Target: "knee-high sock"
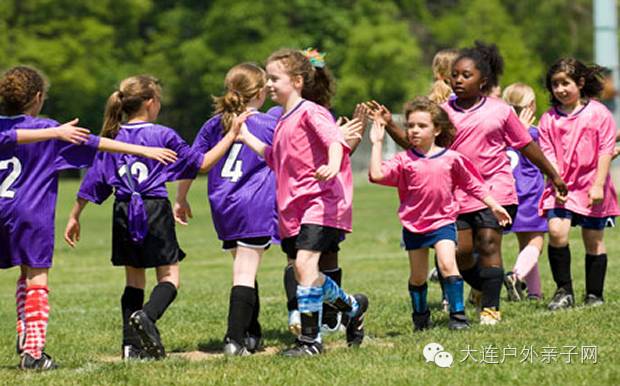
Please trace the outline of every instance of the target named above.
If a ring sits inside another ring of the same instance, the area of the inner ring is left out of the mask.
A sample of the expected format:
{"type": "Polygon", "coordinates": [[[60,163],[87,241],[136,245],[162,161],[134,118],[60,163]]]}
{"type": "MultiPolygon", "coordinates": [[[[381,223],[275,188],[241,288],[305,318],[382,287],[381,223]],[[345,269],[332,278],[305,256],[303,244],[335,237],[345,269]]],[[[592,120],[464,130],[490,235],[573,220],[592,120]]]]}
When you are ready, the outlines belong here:
{"type": "Polygon", "coordinates": [[[428,287],[426,282],[420,286],[418,286],[408,283],[408,288],[411,300],[412,307],[413,313],[418,314],[424,313],[428,311],[427,297],[427,293],[428,287]]]}
{"type": "Polygon", "coordinates": [[[123,321],[123,345],[132,345],[136,347],[141,347],[141,342],[139,337],[135,330],[129,325],[129,319],[132,313],[143,308],[144,296],[144,290],[136,287],[126,286],[121,299],[121,309],[123,321]]]}
{"type": "Polygon", "coordinates": [[[16,311],[17,317],[16,328],[16,332],[19,338],[19,342],[20,348],[23,344],[23,338],[25,331],[25,313],[26,291],[26,277],[21,277],[17,280],[16,287],[15,297],[16,301],[16,311]]]}
{"type": "MultiPolygon", "coordinates": [[[[322,322],[332,327],[337,323],[338,310],[333,306],[326,302],[324,302],[323,307],[322,322]]],[[[339,286],[341,286],[342,276],[342,271],[339,267],[334,270],[322,271],[325,276],[330,278],[339,286]]]]}
{"type": "Polygon", "coordinates": [[[309,287],[298,285],[296,290],[298,304],[301,317],[301,324],[302,330],[299,339],[305,341],[312,342],[321,340],[319,327],[321,322],[321,316],[324,292],[322,287],[309,287]]]}
{"type": "Polygon", "coordinates": [[[293,266],[290,265],[284,268],[284,287],[286,292],[287,302],[287,308],[289,312],[298,309],[297,292],[297,286],[298,284],[296,280],[293,266]]]}
{"type": "Polygon", "coordinates": [[[48,286],[29,286],[26,291],[25,314],[25,325],[26,337],[23,352],[28,354],[37,360],[41,357],[46,341],[46,333],[49,315],[48,290],[48,286]]]}
{"type": "Polygon", "coordinates": [[[256,290],[251,287],[237,285],[232,287],[230,295],[229,311],[228,316],[228,327],[226,336],[238,343],[243,344],[247,332],[251,321],[256,299],[256,290]]]}
{"type": "Polygon", "coordinates": [[[255,281],[255,303],[250,324],[248,328],[248,333],[253,336],[258,337],[262,336],[262,329],[258,319],[260,314],[260,302],[259,287],[257,281],[255,281]]]}
{"type": "Polygon", "coordinates": [[[145,304],[143,310],[152,321],[158,321],[172,302],[173,302],[177,295],[177,288],[170,282],[161,282],[156,285],[150,295],[149,302],[145,304]]]}
{"type": "Polygon", "coordinates": [[[558,288],[563,288],[568,292],[572,294],[573,293],[571,272],[571,255],[569,246],[561,247],[557,248],[550,245],[548,247],[548,256],[551,269],[554,280],[558,288]]]}
{"type": "Polygon", "coordinates": [[[464,282],[461,276],[449,276],[445,278],[444,286],[446,297],[449,303],[450,309],[450,314],[457,313],[464,313],[464,298],[463,294],[464,282]]]}
{"type": "Polygon", "coordinates": [[[359,309],[359,305],[353,296],[349,295],[329,277],[325,275],[325,280],[322,287],[323,295],[323,300],[333,306],[338,310],[347,314],[352,317],[356,315],[359,309]]]}
{"type": "Polygon", "coordinates": [[[602,298],[603,295],[604,283],[607,265],[607,254],[591,255],[587,254],[586,257],[585,267],[586,271],[586,294],[592,294],[602,298]]]}
{"type": "Polygon", "coordinates": [[[481,292],[482,288],[481,268],[479,266],[477,261],[471,268],[467,269],[460,270],[461,275],[464,281],[468,284],[473,288],[481,292]]]}
{"type": "Polygon", "coordinates": [[[482,293],[481,308],[494,308],[499,309],[500,301],[500,294],[504,277],[504,271],[502,268],[494,267],[485,267],[480,270],[482,293]]]}
{"type": "Polygon", "coordinates": [[[527,275],[523,279],[527,286],[528,295],[542,296],[541,282],[538,263],[536,263],[527,275]]]}
{"type": "Polygon", "coordinates": [[[532,245],[528,245],[518,254],[517,260],[513,268],[513,273],[516,274],[519,279],[522,280],[527,276],[537,263],[541,251],[536,247],[532,245]]]}

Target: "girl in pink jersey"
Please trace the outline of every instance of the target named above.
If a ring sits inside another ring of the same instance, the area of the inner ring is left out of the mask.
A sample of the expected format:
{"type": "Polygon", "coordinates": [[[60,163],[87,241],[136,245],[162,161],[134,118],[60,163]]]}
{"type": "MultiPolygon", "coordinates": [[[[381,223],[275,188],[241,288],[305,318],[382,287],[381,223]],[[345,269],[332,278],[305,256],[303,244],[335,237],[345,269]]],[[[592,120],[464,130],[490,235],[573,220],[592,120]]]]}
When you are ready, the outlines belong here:
{"type": "MultiPolygon", "coordinates": [[[[518,201],[509,161],[505,154],[507,147],[517,149],[549,177],[555,187],[563,196],[566,192],[566,186],[555,169],[545,157],[526,129],[520,122],[513,109],[500,99],[487,96],[498,83],[498,77],[503,71],[503,60],[496,46],[477,42],[475,47],[463,49],[453,64],[451,85],[456,97],[443,105],[456,129],[456,136],[451,148],[467,156],[478,168],[492,196],[514,217],[518,201]]],[[[501,254],[502,227],[483,204],[458,188],[455,193],[460,209],[457,221],[458,237],[457,262],[464,280],[474,288],[482,292],[480,319],[481,324],[497,324],[501,319],[499,308],[501,289],[504,277],[501,254]]],[[[404,144],[406,139],[404,132],[388,122],[388,133],[404,144]]]]}
{"type": "Polygon", "coordinates": [[[304,94],[312,97],[316,82],[320,81],[324,62],[318,57],[310,59],[300,51],[284,49],[276,52],[267,59],[268,90],[272,99],[285,109],[276,127],[272,146],[268,146],[256,138],[245,128],[241,131],[242,140],[266,160],[275,173],[280,235],[282,239],[282,250],[295,262],[294,267],[298,285],[296,291],[298,307],[301,314],[301,332],[294,347],[284,352],[285,356],[308,356],[320,354],[322,350],[320,331],[321,313],[324,301],[343,311],[351,317],[347,327],[347,341],[349,345],[360,345],[364,336],[363,321],[368,305],[366,296],[359,294],[352,296],[347,294],[330,278],[319,271],[319,261],[322,251],[336,251],[344,233],[351,231],[352,179],[349,156],[349,147],[344,140],[343,136],[328,110],[318,104],[303,98],[304,94]]]}
{"type": "Polygon", "coordinates": [[[439,105],[424,97],[420,97],[405,105],[405,117],[411,149],[398,154],[391,160],[382,162],[382,146],[385,124],[378,110],[371,132],[372,149],[369,174],[371,182],[398,187],[400,201],[399,216],[403,225],[403,242],[408,252],[410,264],[409,290],[413,311],[412,315],[414,330],[422,330],[430,327],[431,323],[427,299],[428,248],[433,247],[436,252],[439,269],[444,280],[443,287],[450,309],[449,329],[457,330],[469,328],[469,323],[465,315],[463,299],[463,280],[459,273],[456,262],[456,221],[458,213],[458,204],[454,195],[455,188],[459,187],[486,205],[502,226],[512,222],[509,213],[491,197],[474,165],[463,155],[447,148],[453,142],[455,130],[446,113],[439,105]]]}
{"type": "Polygon", "coordinates": [[[574,306],[574,295],[572,285],[569,240],[570,227],[578,225],[582,227],[582,236],[586,253],[585,269],[586,281],[585,305],[594,306],[603,304],[603,290],[607,264],[607,256],[604,241],[604,227],[614,226],[614,216],[620,214],[616,192],[609,173],[611,161],[614,152],[616,124],[609,110],[599,102],[593,99],[603,89],[600,78],[601,68],[595,65],[588,67],[574,58],[564,58],[552,65],[546,75],[546,86],[551,95],[552,107],[540,119],[540,144],[545,154],[561,173],[569,188],[568,197],[555,197],[551,186],[546,187],[541,202],[541,212],[547,215],[549,230],[549,241],[548,252],[551,269],[557,289],[549,306],[550,310],[565,309],[574,306]]]}

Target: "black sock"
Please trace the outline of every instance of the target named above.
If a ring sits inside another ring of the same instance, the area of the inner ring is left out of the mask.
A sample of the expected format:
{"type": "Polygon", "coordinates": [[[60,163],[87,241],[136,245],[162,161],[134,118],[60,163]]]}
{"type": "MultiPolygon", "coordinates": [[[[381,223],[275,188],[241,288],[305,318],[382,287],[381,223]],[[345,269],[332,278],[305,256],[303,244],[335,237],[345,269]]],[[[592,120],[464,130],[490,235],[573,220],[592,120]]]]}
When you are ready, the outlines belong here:
{"type": "Polygon", "coordinates": [[[284,273],[284,285],[286,293],[287,301],[287,307],[288,311],[298,310],[298,304],[296,295],[297,287],[297,283],[294,272],[294,269],[292,265],[290,265],[285,268],[284,273]]]}
{"type": "Polygon", "coordinates": [[[481,292],[482,288],[481,271],[477,261],[472,268],[460,270],[463,280],[473,288],[481,292]]]}
{"type": "MultiPolygon", "coordinates": [[[[332,328],[336,325],[337,322],[338,310],[330,304],[324,303],[323,304],[322,324],[326,324],[332,328]]],[[[341,286],[342,278],[342,269],[338,268],[336,270],[330,271],[323,271],[322,273],[329,277],[339,286],[341,286]]]]}
{"type": "Polygon", "coordinates": [[[229,310],[228,317],[228,327],[226,336],[238,343],[243,344],[245,336],[251,321],[256,299],[256,290],[250,287],[237,285],[232,287],[230,294],[229,310]]]}
{"type": "Polygon", "coordinates": [[[262,329],[258,319],[260,312],[260,302],[259,289],[257,281],[255,281],[255,302],[252,315],[250,324],[247,330],[249,334],[255,337],[262,337],[262,329]]]}
{"type": "Polygon", "coordinates": [[[494,308],[499,310],[500,300],[500,294],[504,277],[504,272],[503,268],[495,267],[486,267],[480,269],[481,285],[482,294],[481,307],[484,308],[494,308]]]}
{"type": "Polygon", "coordinates": [[[571,294],[573,293],[571,273],[571,255],[569,246],[561,247],[557,248],[550,245],[548,247],[548,257],[553,278],[558,288],[564,288],[567,292],[571,294]]]}
{"type": "Polygon", "coordinates": [[[442,274],[440,270],[438,264],[437,257],[435,254],[435,267],[437,274],[438,280],[441,288],[442,294],[442,300],[447,300],[447,298],[444,286],[445,282],[445,279],[442,274]]]}
{"type": "Polygon", "coordinates": [[[171,303],[173,302],[177,295],[177,288],[170,282],[165,281],[157,284],[151,293],[148,303],[144,305],[143,310],[151,320],[155,322],[159,320],[171,303]]]}
{"type": "Polygon", "coordinates": [[[319,331],[319,312],[305,313],[301,313],[301,333],[300,340],[305,341],[311,342],[315,341],[318,337],[319,331]]]}
{"type": "Polygon", "coordinates": [[[133,328],[129,324],[129,318],[133,312],[143,309],[144,294],[144,290],[142,289],[129,286],[126,286],[121,299],[121,307],[123,322],[123,346],[128,345],[132,345],[136,347],[141,347],[141,342],[139,337],[133,328]]]}
{"type": "Polygon", "coordinates": [[[585,268],[586,272],[586,294],[592,294],[602,298],[607,265],[607,254],[594,255],[586,254],[585,268]]]}

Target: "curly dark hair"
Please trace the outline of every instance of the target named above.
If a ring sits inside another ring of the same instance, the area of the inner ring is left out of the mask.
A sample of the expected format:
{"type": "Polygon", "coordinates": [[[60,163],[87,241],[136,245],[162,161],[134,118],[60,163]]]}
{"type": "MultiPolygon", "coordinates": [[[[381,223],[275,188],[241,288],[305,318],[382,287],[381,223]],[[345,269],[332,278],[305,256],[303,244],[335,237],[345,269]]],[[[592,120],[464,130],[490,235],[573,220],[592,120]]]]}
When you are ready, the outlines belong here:
{"type": "Polygon", "coordinates": [[[583,86],[580,91],[581,98],[585,97],[589,98],[598,96],[603,89],[603,79],[605,68],[597,65],[587,66],[575,58],[562,58],[554,63],[549,69],[546,75],[545,83],[547,89],[550,93],[551,102],[553,106],[558,106],[562,103],[554,96],[553,91],[551,78],[556,74],[563,71],[569,77],[578,85],[583,78],[583,86]]]}
{"type": "Polygon", "coordinates": [[[487,80],[481,90],[485,94],[491,91],[494,87],[499,85],[499,77],[503,74],[504,68],[504,61],[499,51],[498,47],[494,44],[486,44],[481,41],[475,41],[475,46],[462,49],[454,62],[455,63],[464,58],[470,59],[474,62],[476,67],[480,72],[482,76],[487,80]]]}

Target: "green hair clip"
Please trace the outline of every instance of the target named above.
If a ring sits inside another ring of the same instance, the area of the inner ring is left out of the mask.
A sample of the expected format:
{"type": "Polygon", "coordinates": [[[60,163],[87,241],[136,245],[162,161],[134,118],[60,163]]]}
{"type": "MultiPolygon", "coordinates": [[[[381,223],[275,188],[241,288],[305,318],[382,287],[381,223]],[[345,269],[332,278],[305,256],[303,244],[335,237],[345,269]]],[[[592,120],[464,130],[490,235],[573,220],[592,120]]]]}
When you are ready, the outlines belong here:
{"type": "Polygon", "coordinates": [[[325,57],[326,53],[322,52],[320,52],[317,50],[311,47],[308,48],[302,51],[302,54],[309,60],[313,67],[318,68],[324,68],[325,66],[325,57]]]}

